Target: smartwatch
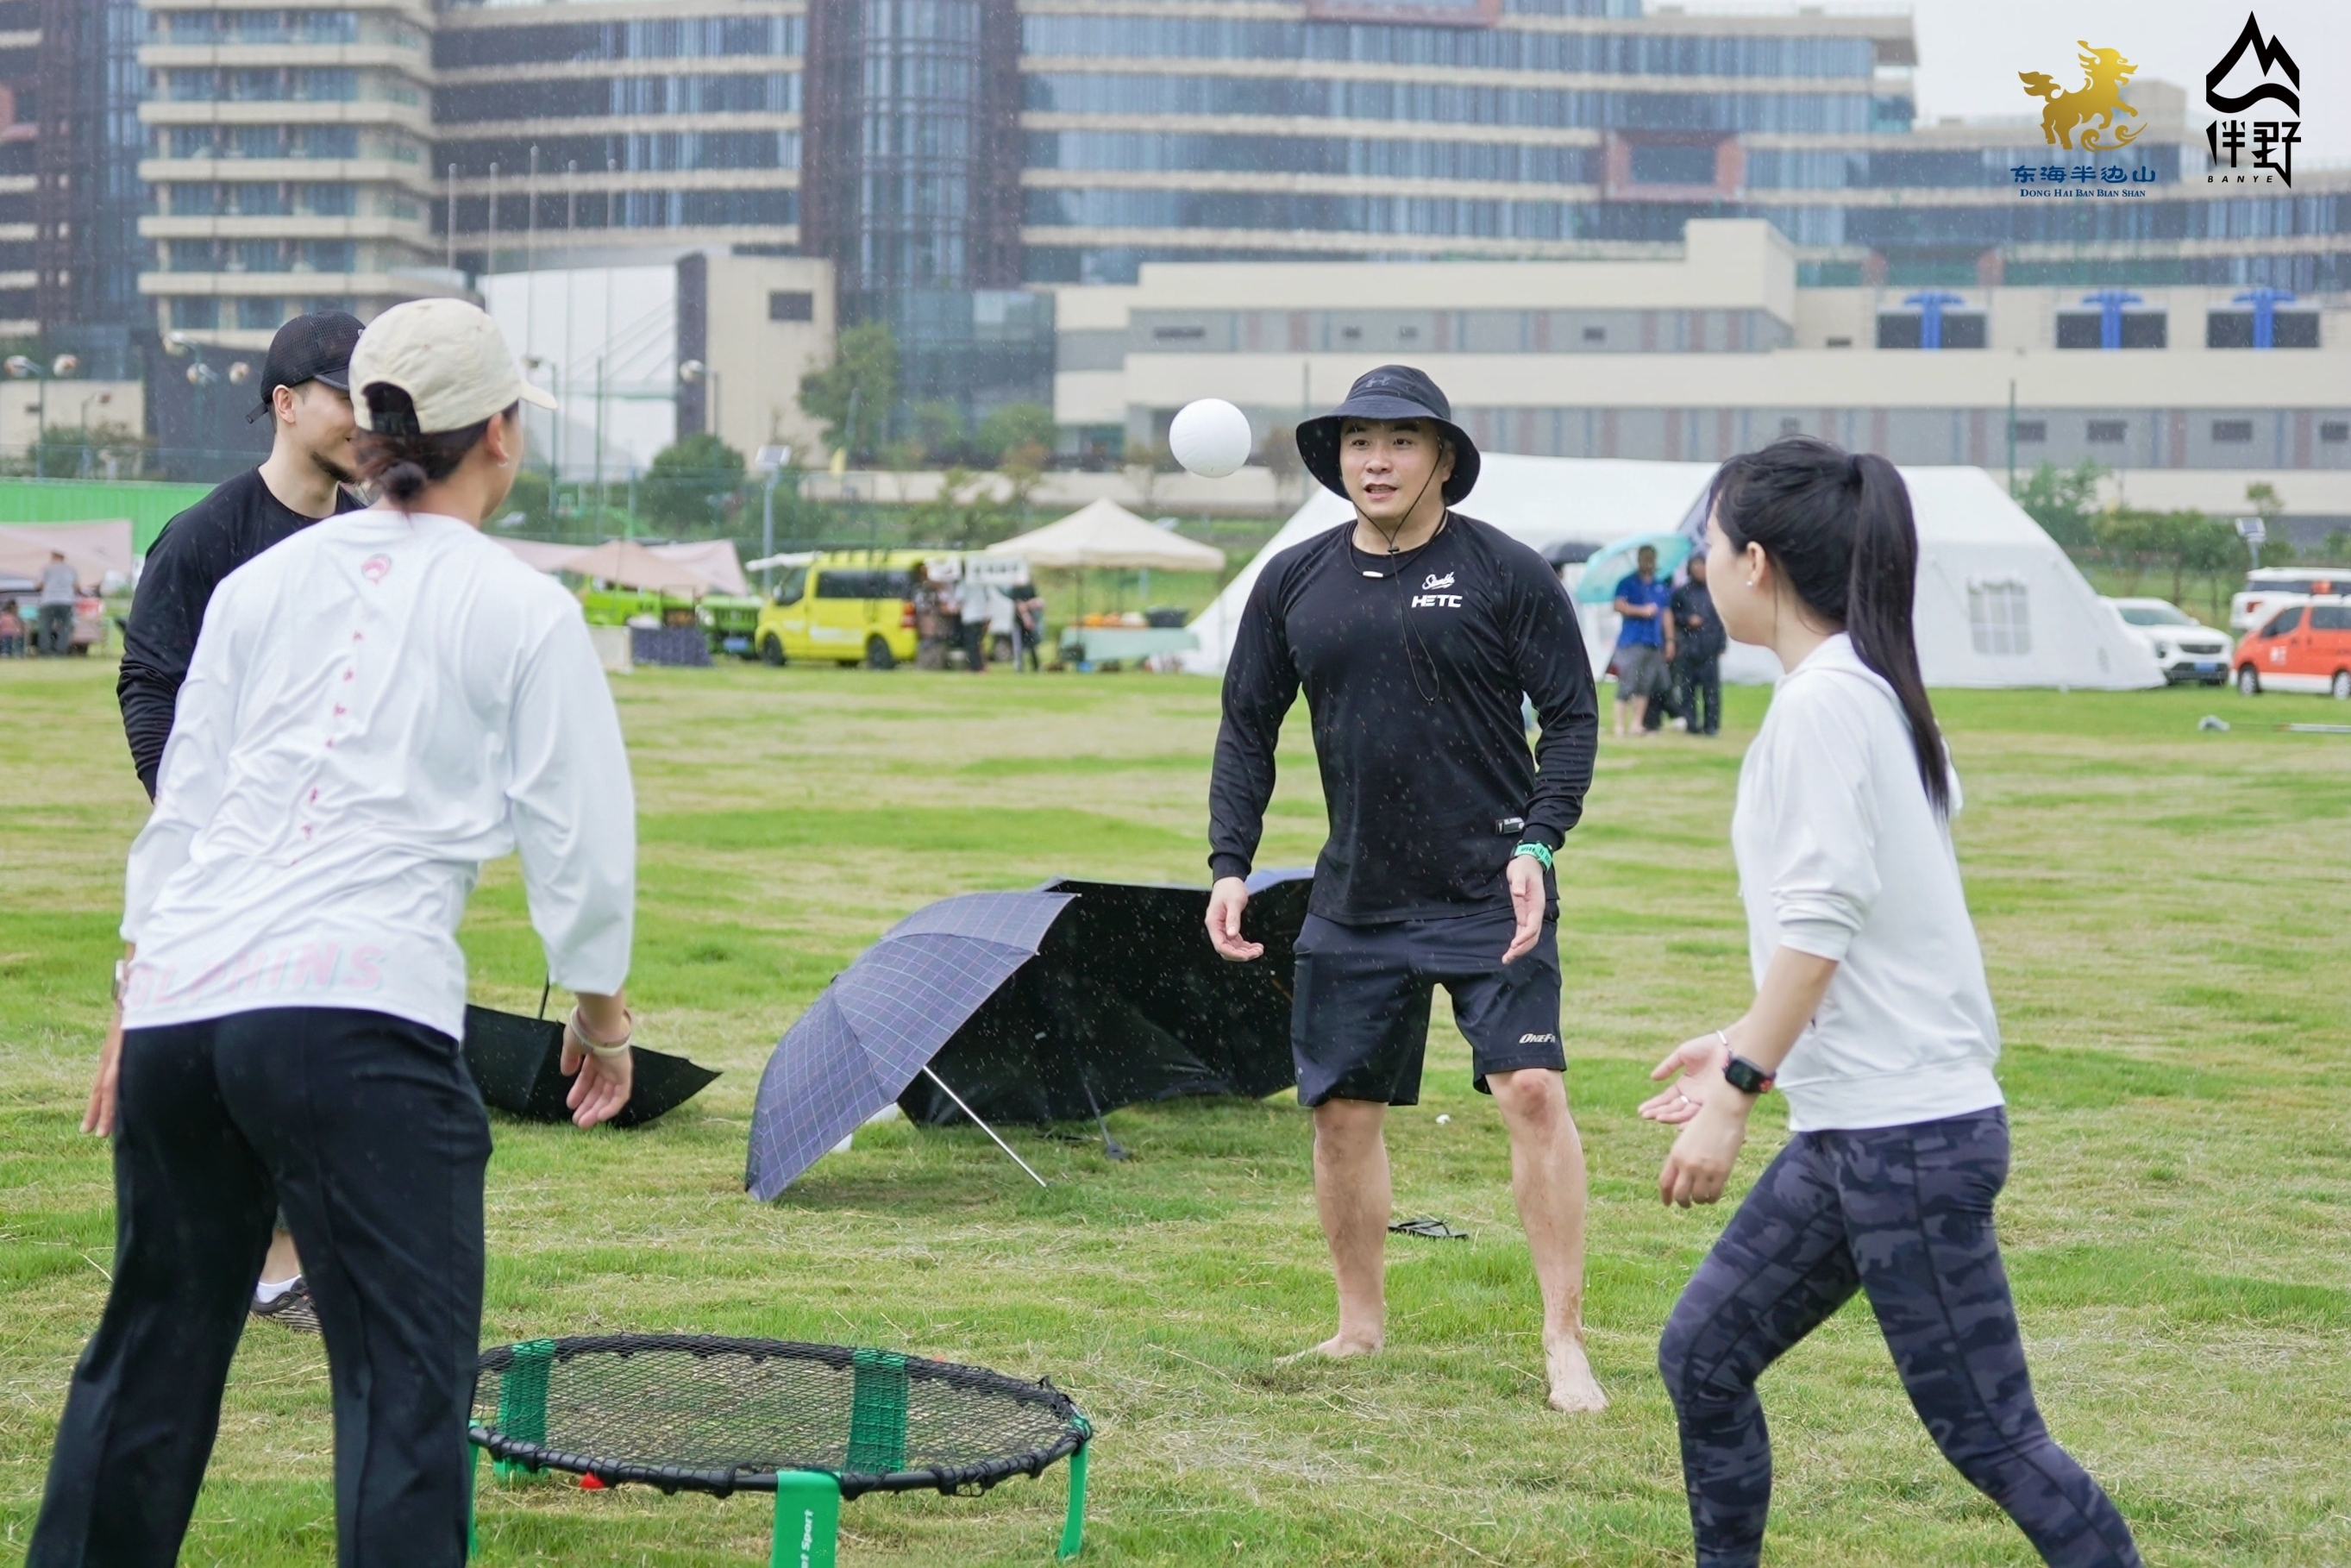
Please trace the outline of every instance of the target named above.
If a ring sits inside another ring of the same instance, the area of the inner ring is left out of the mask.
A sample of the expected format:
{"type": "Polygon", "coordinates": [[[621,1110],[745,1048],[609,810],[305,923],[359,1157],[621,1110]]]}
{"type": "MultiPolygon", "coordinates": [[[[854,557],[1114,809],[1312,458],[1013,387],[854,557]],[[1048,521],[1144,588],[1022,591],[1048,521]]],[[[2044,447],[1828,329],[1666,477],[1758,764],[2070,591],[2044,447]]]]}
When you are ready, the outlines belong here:
{"type": "Polygon", "coordinates": [[[1733,1088],[1750,1096],[1759,1096],[1773,1088],[1774,1075],[1745,1058],[1734,1053],[1729,1055],[1723,1071],[1724,1079],[1733,1088]]]}

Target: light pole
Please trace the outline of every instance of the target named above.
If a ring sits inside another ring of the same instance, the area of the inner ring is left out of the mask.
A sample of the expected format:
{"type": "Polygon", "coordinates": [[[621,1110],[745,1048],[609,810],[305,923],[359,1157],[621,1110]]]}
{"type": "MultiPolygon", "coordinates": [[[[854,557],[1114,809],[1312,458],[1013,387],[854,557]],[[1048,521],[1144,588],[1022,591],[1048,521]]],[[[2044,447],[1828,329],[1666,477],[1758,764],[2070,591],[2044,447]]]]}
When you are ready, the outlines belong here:
{"type": "MultiPolygon", "coordinates": [[[[562,453],[563,425],[559,410],[548,414],[550,423],[550,438],[548,444],[549,489],[549,503],[550,526],[557,508],[557,495],[559,485],[562,453]]],[[[561,368],[559,363],[542,356],[526,354],[521,361],[527,371],[548,371],[549,390],[559,405],[562,401],[561,368]]]]}
{"type": "MultiPolygon", "coordinates": [[[[763,489],[763,524],[761,559],[767,559],[775,554],[773,497],[780,476],[791,459],[791,451],[789,447],[769,444],[758,448],[754,460],[754,467],[766,476],[763,489]]],[[[763,588],[771,586],[773,567],[763,569],[763,588]]]]}
{"type": "Polygon", "coordinates": [[[50,380],[72,376],[81,367],[78,357],[68,353],[57,355],[47,367],[26,355],[10,356],[5,361],[5,370],[11,379],[36,379],[40,383],[37,408],[37,437],[34,453],[37,478],[44,476],[47,385],[50,380]]]}
{"type": "Polygon", "coordinates": [[[2009,383],[2007,434],[2007,455],[2008,491],[2012,499],[2016,487],[2017,388],[2015,380],[2011,378],[2009,383]]]}
{"type": "MultiPolygon", "coordinates": [[[[164,351],[172,357],[193,359],[183,374],[190,386],[201,389],[217,385],[225,378],[204,358],[204,346],[183,331],[172,330],[164,335],[164,351]]],[[[231,361],[226,373],[226,379],[232,386],[244,386],[254,374],[253,367],[245,360],[231,361]]]]}
{"type": "Polygon", "coordinates": [[[678,379],[683,383],[691,385],[708,382],[708,391],[706,417],[704,422],[705,432],[716,437],[719,437],[720,375],[702,360],[690,358],[678,366],[678,379]]]}

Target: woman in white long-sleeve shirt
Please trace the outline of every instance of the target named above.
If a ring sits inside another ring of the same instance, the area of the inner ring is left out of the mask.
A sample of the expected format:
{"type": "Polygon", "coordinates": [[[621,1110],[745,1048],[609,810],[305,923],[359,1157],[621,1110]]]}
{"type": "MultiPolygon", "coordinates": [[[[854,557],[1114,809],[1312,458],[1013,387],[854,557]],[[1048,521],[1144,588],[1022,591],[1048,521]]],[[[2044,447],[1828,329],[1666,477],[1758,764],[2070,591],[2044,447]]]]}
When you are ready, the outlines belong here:
{"type": "Polygon", "coordinates": [[[114,1135],[118,1229],[110,1298],[71,1383],[28,1561],[36,1565],[173,1563],[204,1473],[250,1289],[281,1203],[306,1264],[329,1360],[335,1411],[337,1518],[342,1565],[461,1563],[465,1550],[468,1406],[480,1320],[486,1120],[460,1050],[467,978],[455,932],[481,862],[517,850],[552,979],[579,995],[563,1049],[576,1122],[592,1125],[625,1104],[632,1077],[626,1004],[634,880],[633,796],[615,710],[576,602],[476,530],[503,504],[523,455],[517,400],[551,402],[522,380],[494,323],[469,304],[436,299],[393,307],[367,329],[350,361],[363,470],[386,497],[376,507],[319,523],[226,578],[211,602],[162,761],[156,808],[129,859],[123,936],[134,946],[86,1127],[114,1135]]]}
{"type": "Polygon", "coordinates": [[[1654,1075],[1677,1081],[1641,1107],[1645,1116],[1681,1126],[1658,1182],[1667,1203],[1717,1202],[1737,1159],[1753,1102],[1775,1085],[1788,1096],[1792,1139],[1762,1174],[1676,1305],[1661,1342],[1660,1364],[1676,1409],[1700,1568],[1750,1568],[1759,1561],[1771,1496],[1771,1449],[1755,1384],[1762,1371],[1854,1296],[1865,1291],[1914,1406],[1949,1460],[2012,1517],[2047,1563],[2077,1568],[2138,1564],[2129,1531],[2100,1487],[2052,1440],[2035,1406],[1991,1217],[2010,1161],[1994,1012],[1948,827],[1959,794],[1920,674],[1912,630],[1917,543],[1906,488],[1890,463],[1800,437],[1730,461],[1714,482],[1707,562],[1717,607],[1731,638],[1773,649],[1787,672],[1743,766],[1732,830],[1758,992],[1746,1015],[1671,1052],[1654,1075]]]}

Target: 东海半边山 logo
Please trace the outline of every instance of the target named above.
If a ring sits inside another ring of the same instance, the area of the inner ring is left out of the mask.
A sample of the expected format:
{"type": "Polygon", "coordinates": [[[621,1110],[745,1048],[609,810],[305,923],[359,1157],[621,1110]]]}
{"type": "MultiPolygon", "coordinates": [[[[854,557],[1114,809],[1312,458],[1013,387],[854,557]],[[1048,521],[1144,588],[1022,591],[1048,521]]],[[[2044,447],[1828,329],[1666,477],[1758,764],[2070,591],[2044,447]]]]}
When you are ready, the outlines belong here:
{"type": "Polygon", "coordinates": [[[2234,119],[2262,101],[2274,102],[2294,116],[2299,116],[2299,67],[2276,37],[2262,37],[2256,16],[2249,14],[2244,27],[2226,54],[2207,74],[2207,103],[2216,114],[2233,117],[2208,123],[2207,136],[2212,168],[2207,183],[2247,183],[2248,175],[2218,173],[2225,152],[2229,170],[2240,169],[2241,156],[2250,152],[2252,180],[2261,180],[2264,171],[2284,184],[2291,185],[2292,150],[2300,141],[2300,119],[2234,119]],[[2241,93],[2224,92],[2223,85],[2250,51],[2261,68],[2261,79],[2241,93]],[[2283,82],[2271,79],[2273,73],[2285,78],[2283,82]]]}
{"type": "Polygon", "coordinates": [[[2135,125],[2126,131],[2116,128],[2117,113],[2137,120],[2141,112],[2121,98],[2124,88],[2137,68],[2115,49],[2094,47],[2077,39],[2083,52],[2078,57],[2085,77],[2085,86],[2069,91],[2042,72],[2019,72],[2026,95],[2049,99],[2041,118],[2047,144],[2086,151],[2116,150],[2136,139],[2143,126],[2135,125]],[[2112,140],[2101,140],[2101,130],[2112,140]]]}

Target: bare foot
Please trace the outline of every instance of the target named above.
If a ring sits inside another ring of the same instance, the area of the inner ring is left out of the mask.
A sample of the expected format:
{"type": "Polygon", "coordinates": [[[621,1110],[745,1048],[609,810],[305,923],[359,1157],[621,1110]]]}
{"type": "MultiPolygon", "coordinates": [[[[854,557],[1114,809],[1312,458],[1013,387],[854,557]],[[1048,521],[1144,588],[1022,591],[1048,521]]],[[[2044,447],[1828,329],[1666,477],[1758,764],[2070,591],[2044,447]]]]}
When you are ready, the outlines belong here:
{"type": "Polygon", "coordinates": [[[1546,1369],[1550,1383],[1548,1404],[1553,1409],[1568,1413],[1596,1413],[1604,1409],[1608,1402],[1593,1374],[1581,1340],[1573,1336],[1560,1338],[1546,1344],[1546,1369]]]}
{"type": "Polygon", "coordinates": [[[1312,1358],[1341,1359],[1374,1354],[1382,1349],[1383,1340],[1343,1332],[1316,1345],[1280,1359],[1284,1364],[1312,1358]]]}

